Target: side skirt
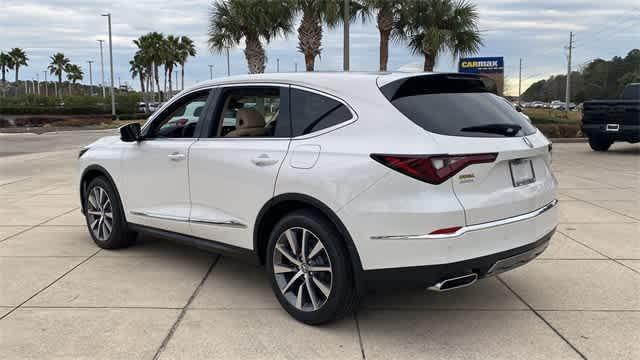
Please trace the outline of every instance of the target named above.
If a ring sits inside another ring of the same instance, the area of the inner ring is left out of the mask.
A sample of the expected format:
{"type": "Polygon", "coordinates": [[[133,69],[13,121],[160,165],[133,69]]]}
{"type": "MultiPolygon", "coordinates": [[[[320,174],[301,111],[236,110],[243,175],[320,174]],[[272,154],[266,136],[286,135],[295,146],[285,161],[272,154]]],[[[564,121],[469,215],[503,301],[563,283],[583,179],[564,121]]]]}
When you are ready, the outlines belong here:
{"type": "Polygon", "coordinates": [[[260,265],[259,259],[256,253],[252,250],[247,249],[215,241],[172,232],[160,229],[136,224],[132,223],[128,223],[128,228],[133,231],[143,234],[145,234],[164,239],[214,253],[235,258],[247,263],[255,265],[260,265]]]}

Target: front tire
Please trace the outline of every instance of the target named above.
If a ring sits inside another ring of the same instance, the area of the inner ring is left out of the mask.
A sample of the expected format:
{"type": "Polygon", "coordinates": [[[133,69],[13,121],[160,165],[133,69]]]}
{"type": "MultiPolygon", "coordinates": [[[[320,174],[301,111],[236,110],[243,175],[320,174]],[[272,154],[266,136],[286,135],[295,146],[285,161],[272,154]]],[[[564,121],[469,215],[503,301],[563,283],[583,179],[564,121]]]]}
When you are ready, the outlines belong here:
{"type": "Polygon", "coordinates": [[[282,307],[297,320],[310,325],[316,325],[339,319],[352,312],[356,304],[356,294],[350,261],[342,238],[331,222],[314,211],[306,210],[299,210],[284,216],[276,225],[272,231],[267,248],[266,261],[267,270],[272,281],[272,288],[282,307]]]}
{"type": "Polygon", "coordinates": [[[116,192],[115,188],[106,178],[99,176],[90,181],[86,189],[84,200],[85,218],[90,235],[96,244],[103,249],[115,249],[127,247],[134,243],[136,234],[128,230],[126,219],[125,220],[123,209],[116,192]]]}
{"type": "Polygon", "coordinates": [[[595,151],[607,151],[613,143],[613,141],[606,138],[597,136],[592,136],[594,137],[589,137],[589,143],[591,148],[595,151]]]}

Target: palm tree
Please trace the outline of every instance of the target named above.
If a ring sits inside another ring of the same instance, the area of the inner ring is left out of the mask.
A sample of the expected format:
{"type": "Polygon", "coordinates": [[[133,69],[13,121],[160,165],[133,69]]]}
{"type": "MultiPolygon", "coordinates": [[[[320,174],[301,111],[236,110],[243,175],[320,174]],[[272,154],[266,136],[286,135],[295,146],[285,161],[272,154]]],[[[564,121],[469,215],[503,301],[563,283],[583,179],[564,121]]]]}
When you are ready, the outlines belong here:
{"type": "Polygon", "coordinates": [[[9,55],[3,52],[0,52],[0,70],[2,74],[2,82],[3,86],[6,81],[6,72],[8,72],[8,70],[13,68],[13,64],[12,59],[9,55]]]}
{"type": "Polygon", "coordinates": [[[397,33],[400,39],[407,41],[409,47],[414,54],[424,55],[424,71],[433,71],[436,59],[444,51],[449,50],[454,57],[476,54],[483,43],[477,26],[478,18],[478,13],[475,5],[466,0],[433,0],[415,1],[407,0],[402,6],[396,26],[397,33]]]}
{"type": "MultiPolygon", "coordinates": [[[[332,28],[344,21],[343,11],[345,3],[341,0],[296,0],[294,1],[297,12],[302,14],[301,24],[298,28],[298,51],[304,54],[306,69],[308,71],[314,71],[315,63],[315,58],[320,56],[321,52],[321,45],[323,33],[323,23],[332,28]]],[[[350,0],[350,10],[349,21],[352,21],[359,14],[363,14],[363,21],[366,17],[366,7],[359,1],[350,0]]]]}
{"type": "Polygon", "coordinates": [[[362,5],[365,9],[366,14],[368,15],[373,12],[376,12],[377,27],[380,34],[379,57],[379,71],[387,71],[389,52],[389,42],[400,12],[402,8],[402,0],[362,0],[362,5]]]}
{"type": "Polygon", "coordinates": [[[134,43],[140,50],[149,63],[152,70],[152,77],[155,81],[158,90],[160,93],[159,74],[159,66],[163,64],[164,48],[164,35],[157,32],[151,32],[135,40],[134,43]]]}
{"type": "Polygon", "coordinates": [[[51,75],[54,75],[58,77],[58,81],[59,85],[58,88],[62,89],[62,75],[65,70],[66,66],[70,63],[69,59],[65,57],[64,53],[57,53],[50,57],[51,62],[48,66],[48,69],[51,75]]]}
{"type": "Polygon", "coordinates": [[[178,61],[178,56],[180,40],[179,38],[172,35],[168,35],[164,43],[164,49],[163,53],[165,73],[165,83],[168,76],[169,88],[169,93],[172,94],[172,76],[174,67],[178,61]]]}
{"type": "Polygon", "coordinates": [[[70,96],[71,94],[72,85],[75,85],[76,81],[84,79],[83,78],[84,73],[79,65],[68,63],[65,67],[65,71],[67,74],[67,79],[71,82],[69,90],[70,96]]]}
{"type": "Polygon", "coordinates": [[[196,49],[193,40],[186,36],[181,36],[180,39],[178,48],[177,61],[181,67],[181,89],[184,89],[184,66],[189,57],[192,57],[196,55],[196,49]]]}
{"type": "Polygon", "coordinates": [[[25,53],[23,49],[19,48],[13,48],[8,54],[11,59],[12,64],[15,71],[15,77],[16,87],[18,82],[19,76],[19,68],[22,66],[27,66],[29,60],[25,53]]]}
{"type": "Polygon", "coordinates": [[[268,42],[275,37],[288,34],[291,30],[294,12],[294,8],[291,0],[277,0],[273,1],[261,0],[221,0],[213,4],[210,17],[209,34],[208,44],[211,50],[220,53],[226,48],[237,46],[244,38],[245,46],[244,51],[250,73],[263,73],[265,68],[265,51],[263,47],[263,41],[268,42]]]}
{"type": "Polygon", "coordinates": [[[141,91],[143,99],[146,105],[146,112],[149,113],[149,106],[148,102],[146,98],[145,85],[145,81],[147,78],[148,72],[148,67],[145,60],[142,55],[138,51],[134,56],[133,60],[130,60],[130,72],[134,80],[137,76],[140,81],[141,91]]]}
{"type": "Polygon", "coordinates": [[[300,25],[298,28],[298,51],[304,54],[306,69],[308,71],[314,71],[315,58],[320,56],[323,31],[323,23],[327,24],[328,27],[333,28],[338,22],[342,20],[342,14],[343,6],[342,2],[331,0],[297,0],[296,3],[297,10],[302,13],[302,17],[300,25]]]}

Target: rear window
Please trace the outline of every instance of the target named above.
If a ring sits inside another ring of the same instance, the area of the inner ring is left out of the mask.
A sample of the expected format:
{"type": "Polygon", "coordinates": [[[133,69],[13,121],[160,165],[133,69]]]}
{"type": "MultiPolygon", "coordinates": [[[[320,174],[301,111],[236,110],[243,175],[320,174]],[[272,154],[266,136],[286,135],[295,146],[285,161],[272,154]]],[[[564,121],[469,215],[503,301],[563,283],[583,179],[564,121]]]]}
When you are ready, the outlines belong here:
{"type": "Polygon", "coordinates": [[[396,81],[381,87],[381,91],[398,110],[416,124],[428,131],[444,135],[472,137],[509,137],[530,135],[536,132],[534,127],[504,99],[493,93],[490,80],[478,77],[454,74],[420,76],[396,81]]]}

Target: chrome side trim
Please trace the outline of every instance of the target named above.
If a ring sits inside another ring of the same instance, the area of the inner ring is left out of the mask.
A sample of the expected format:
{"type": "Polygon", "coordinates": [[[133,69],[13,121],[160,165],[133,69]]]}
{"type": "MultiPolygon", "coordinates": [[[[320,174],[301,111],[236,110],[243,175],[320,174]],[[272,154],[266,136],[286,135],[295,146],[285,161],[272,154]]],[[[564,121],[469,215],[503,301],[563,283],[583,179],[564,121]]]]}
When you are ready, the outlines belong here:
{"type": "Polygon", "coordinates": [[[221,226],[240,228],[246,228],[248,227],[244,224],[235,220],[220,220],[198,219],[199,218],[191,219],[185,217],[166,215],[141,211],[130,211],[130,214],[140,216],[164,220],[193,223],[199,224],[221,226]]]}
{"type": "Polygon", "coordinates": [[[374,240],[408,240],[431,239],[445,239],[458,237],[468,232],[486,229],[509,224],[534,218],[557,206],[559,200],[554,200],[538,209],[531,212],[516,216],[494,221],[483,223],[466,226],[461,228],[454,233],[446,234],[433,234],[411,235],[399,235],[377,236],[371,236],[370,238],[374,240]]]}
{"type": "Polygon", "coordinates": [[[210,225],[223,226],[239,228],[246,228],[248,227],[244,224],[240,222],[233,220],[222,220],[224,221],[216,220],[201,219],[195,218],[193,218],[188,221],[191,223],[210,225]]]}
{"type": "Polygon", "coordinates": [[[140,216],[148,217],[157,219],[175,221],[183,222],[187,222],[190,220],[186,217],[174,216],[170,215],[160,214],[143,211],[130,211],[130,214],[140,216]]]}

